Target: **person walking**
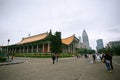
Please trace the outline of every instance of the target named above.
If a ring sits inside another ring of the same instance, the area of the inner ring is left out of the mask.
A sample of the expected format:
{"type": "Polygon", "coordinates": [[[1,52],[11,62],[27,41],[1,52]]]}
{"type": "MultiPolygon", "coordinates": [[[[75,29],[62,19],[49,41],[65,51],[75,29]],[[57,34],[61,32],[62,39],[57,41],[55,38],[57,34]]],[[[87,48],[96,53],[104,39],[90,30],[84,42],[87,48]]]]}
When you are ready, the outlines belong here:
{"type": "Polygon", "coordinates": [[[107,52],[104,57],[105,63],[108,71],[111,72],[111,68],[110,63],[111,57],[107,52]]]}
{"type": "Polygon", "coordinates": [[[54,65],[55,61],[56,57],[54,53],[52,56],[53,63],[54,65]]]}
{"type": "Polygon", "coordinates": [[[56,54],[55,56],[56,62],[58,62],[59,54],[56,54]]]}
{"type": "Polygon", "coordinates": [[[110,65],[112,71],[113,69],[112,58],[112,54],[109,54],[110,58],[110,65]]]}
{"type": "Polygon", "coordinates": [[[96,56],[97,55],[93,54],[92,53],[93,63],[95,63],[96,56]]]}
{"type": "Polygon", "coordinates": [[[12,53],[11,60],[12,61],[13,61],[14,55],[12,53]]]}

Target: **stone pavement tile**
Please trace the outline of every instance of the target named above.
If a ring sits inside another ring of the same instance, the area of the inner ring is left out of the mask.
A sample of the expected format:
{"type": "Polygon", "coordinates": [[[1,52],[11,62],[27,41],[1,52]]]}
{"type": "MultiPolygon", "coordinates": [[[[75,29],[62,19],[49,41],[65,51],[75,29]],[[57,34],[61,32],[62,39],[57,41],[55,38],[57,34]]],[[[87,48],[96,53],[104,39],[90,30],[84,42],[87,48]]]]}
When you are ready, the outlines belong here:
{"type": "Polygon", "coordinates": [[[0,63],[0,66],[10,65],[14,64],[18,64],[26,62],[24,61],[13,61],[11,62],[6,62],[0,63]]]}
{"type": "MultiPolygon", "coordinates": [[[[6,66],[0,66],[0,80],[32,80],[119,80],[120,78],[119,74],[120,70],[120,66],[115,64],[114,63],[114,68],[115,68],[114,72],[110,73],[106,72],[106,67],[104,63],[100,63],[90,64],[87,60],[83,58],[77,59],[74,57],[72,58],[60,58],[59,61],[54,64],[52,64],[52,60],[49,58],[50,59],[42,58],[27,58],[26,60],[27,62],[22,64],[6,66]]],[[[23,59],[21,58],[20,60],[24,60],[24,57],[23,59]]],[[[91,60],[90,58],[89,60],[91,60]]]]}

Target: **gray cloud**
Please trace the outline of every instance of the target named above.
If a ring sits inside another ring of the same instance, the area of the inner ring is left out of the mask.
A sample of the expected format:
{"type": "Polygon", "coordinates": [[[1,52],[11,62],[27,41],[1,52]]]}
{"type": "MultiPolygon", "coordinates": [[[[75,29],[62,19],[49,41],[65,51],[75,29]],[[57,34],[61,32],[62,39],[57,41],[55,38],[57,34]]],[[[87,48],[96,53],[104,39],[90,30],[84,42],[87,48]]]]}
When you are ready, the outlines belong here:
{"type": "Polygon", "coordinates": [[[76,34],[76,36],[81,36],[83,28],[84,29],[86,29],[90,39],[90,45],[95,48],[96,43],[96,39],[100,38],[105,39],[105,44],[112,38],[113,40],[117,40],[119,39],[120,25],[120,18],[119,13],[120,15],[120,8],[119,10],[120,4],[119,6],[120,1],[118,0],[98,0],[94,1],[88,0],[0,0],[0,12],[1,10],[0,17],[0,38],[1,36],[0,44],[5,43],[8,38],[11,38],[11,43],[14,43],[18,41],[24,37],[28,36],[28,34],[34,35],[48,31],[51,29],[54,31],[59,31],[63,32],[62,37],[67,37],[71,35],[76,34]],[[112,36],[115,35],[117,36],[112,36]]]}

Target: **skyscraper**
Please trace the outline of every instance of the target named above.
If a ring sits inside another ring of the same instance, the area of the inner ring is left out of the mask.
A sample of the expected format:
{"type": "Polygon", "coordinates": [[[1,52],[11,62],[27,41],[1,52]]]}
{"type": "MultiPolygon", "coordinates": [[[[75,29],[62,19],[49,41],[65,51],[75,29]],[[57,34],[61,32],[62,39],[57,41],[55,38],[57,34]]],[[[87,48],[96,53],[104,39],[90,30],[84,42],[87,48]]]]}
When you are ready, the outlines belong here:
{"type": "Polygon", "coordinates": [[[85,30],[84,29],[82,34],[83,44],[87,47],[85,48],[90,49],[89,45],[89,41],[88,36],[85,30]]]}
{"type": "Polygon", "coordinates": [[[104,48],[103,44],[103,40],[101,39],[99,39],[95,42],[97,42],[97,48],[96,46],[97,51],[100,49],[104,48]]]}

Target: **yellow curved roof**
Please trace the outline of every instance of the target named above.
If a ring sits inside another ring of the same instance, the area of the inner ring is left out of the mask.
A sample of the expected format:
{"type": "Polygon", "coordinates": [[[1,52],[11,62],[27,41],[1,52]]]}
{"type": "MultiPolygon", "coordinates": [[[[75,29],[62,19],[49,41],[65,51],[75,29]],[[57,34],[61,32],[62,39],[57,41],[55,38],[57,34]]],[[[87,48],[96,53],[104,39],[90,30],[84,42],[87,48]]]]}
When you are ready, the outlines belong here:
{"type": "Polygon", "coordinates": [[[41,34],[37,34],[39,35],[32,36],[25,38],[24,38],[17,44],[22,44],[32,42],[36,41],[41,40],[47,37],[48,33],[43,33],[41,34]]]}
{"type": "MultiPolygon", "coordinates": [[[[41,33],[43,34],[39,34],[37,35],[24,38],[18,43],[16,44],[22,44],[26,43],[33,42],[40,40],[41,40],[47,37],[48,33],[41,33]]],[[[68,45],[70,45],[71,44],[75,37],[73,34],[72,36],[71,36],[67,38],[62,39],[62,43],[68,45]]]]}
{"type": "Polygon", "coordinates": [[[74,39],[75,36],[73,35],[67,38],[62,39],[62,43],[68,45],[70,45],[74,39]]]}

